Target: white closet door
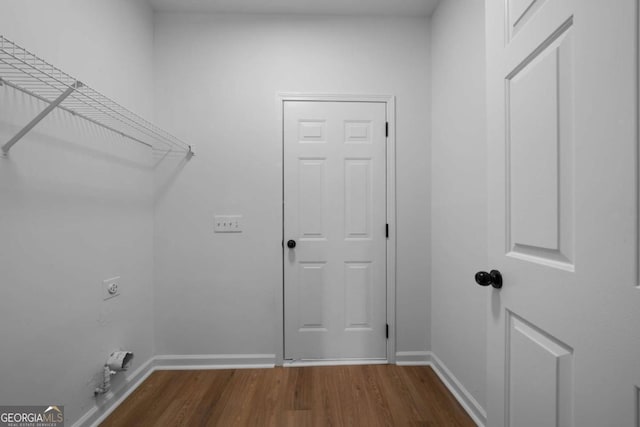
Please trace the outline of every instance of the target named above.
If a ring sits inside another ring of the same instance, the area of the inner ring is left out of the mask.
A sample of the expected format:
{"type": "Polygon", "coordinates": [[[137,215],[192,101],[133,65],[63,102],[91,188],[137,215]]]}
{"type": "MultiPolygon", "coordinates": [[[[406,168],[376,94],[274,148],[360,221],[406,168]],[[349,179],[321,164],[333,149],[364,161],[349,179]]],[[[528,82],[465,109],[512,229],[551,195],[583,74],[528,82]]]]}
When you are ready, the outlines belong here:
{"type": "Polygon", "coordinates": [[[386,107],[384,103],[366,102],[312,102],[286,101],[284,107],[284,207],[285,333],[285,360],[304,360],[386,359],[386,230],[386,139],[385,135],[386,107]]]}

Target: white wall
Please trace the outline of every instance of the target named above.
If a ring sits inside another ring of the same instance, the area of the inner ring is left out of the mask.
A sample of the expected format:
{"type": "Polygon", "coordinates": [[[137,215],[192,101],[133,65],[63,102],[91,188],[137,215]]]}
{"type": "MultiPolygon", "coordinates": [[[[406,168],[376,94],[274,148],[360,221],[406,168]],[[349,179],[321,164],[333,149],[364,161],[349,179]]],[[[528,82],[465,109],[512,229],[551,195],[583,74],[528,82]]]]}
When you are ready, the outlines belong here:
{"type": "Polygon", "coordinates": [[[485,305],[488,291],[474,283],[474,272],[487,269],[487,203],[485,112],[484,2],[480,0],[446,0],[441,3],[432,17],[431,26],[432,56],[432,162],[431,167],[432,195],[431,241],[432,265],[431,279],[432,287],[431,324],[432,350],[481,406],[485,407],[486,355],[485,305]]]}
{"type": "Polygon", "coordinates": [[[429,40],[427,19],[397,19],[169,14],[156,15],[155,54],[157,121],[196,144],[196,157],[186,164],[179,157],[167,159],[158,170],[157,182],[155,279],[156,283],[156,338],[158,354],[277,354],[278,318],[276,296],[282,284],[282,146],[276,96],[280,92],[387,94],[397,95],[397,184],[398,228],[397,317],[398,351],[426,351],[429,347],[429,167],[429,40]],[[213,234],[213,214],[243,214],[245,230],[241,235],[213,234]]]}
{"type": "MultiPolygon", "coordinates": [[[[110,351],[122,346],[135,351],[134,368],[139,367],[153,355],[152,265],[153,235],[153,186],[152,157],[149,149],[130,142],[58,110],[12,148],[9,159],[0,158],[0,355],[0,401],[3,405],[64,404],[68,425],[93,408],[95,380],[110,351]],[[102,280],[117,275],[122,277],[122,296],[107,302],[101,300],[102,280]]],[[[44,1],[4,0],[0,12],[0,33],[146,117],[152,113],[152,69],[153,15],[144,3],[125,0],[72,0],[44,1]]],[[[0,88],[0,144],[4,144],[17,130],[43,108],[43,104],[6,87],[0,88]]],[[[120,374],[113,385],[116,390],[124,385],[120,374]]]]}

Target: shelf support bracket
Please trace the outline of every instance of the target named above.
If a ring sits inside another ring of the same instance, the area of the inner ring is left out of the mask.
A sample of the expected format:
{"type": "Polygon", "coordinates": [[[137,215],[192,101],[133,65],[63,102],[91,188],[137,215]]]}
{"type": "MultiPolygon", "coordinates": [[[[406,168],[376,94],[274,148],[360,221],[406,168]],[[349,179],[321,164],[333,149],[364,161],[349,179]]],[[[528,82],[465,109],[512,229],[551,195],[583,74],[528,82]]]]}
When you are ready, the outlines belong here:
{"type": "Polygon", "coordinates": [[[69,87],[30,122],[6,143],[2,147],[2,152],[3,156],[7,156],[11,147],[19,141],[23,137],[51,112],[54,109],[66,99],[72,93],[83,86],[81,82],[77,81],[69,87]]]}

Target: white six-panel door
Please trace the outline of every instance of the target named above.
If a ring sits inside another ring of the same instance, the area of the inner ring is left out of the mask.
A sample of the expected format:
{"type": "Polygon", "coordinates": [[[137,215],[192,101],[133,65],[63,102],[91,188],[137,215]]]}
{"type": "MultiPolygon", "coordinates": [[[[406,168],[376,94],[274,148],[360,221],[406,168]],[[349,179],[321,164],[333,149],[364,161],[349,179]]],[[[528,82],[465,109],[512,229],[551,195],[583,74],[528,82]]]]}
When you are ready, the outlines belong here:
{"type": "Polygon", "coordinates": [[[379,102],[330,102],[286,101],[284,107],[284,195],[285,360],[309,360],[386,359],[386,196],[386,149],[385,142],[386,104],[379,102]],[[287,247],[288,240],[296,243],[294,248],[287,247]]]}
{"type": "Polygon", "coordinates": [[[640,291],[638,287],[638,68],[638,2],[634,0],[486,0],[487,47],[490,237],[490,266],[502,272],[504,282],[502,290],[488,289],[488,426],[543,427],[554,426],[611,427],[638,426],[638,387],[640,383],[640,291]]]}

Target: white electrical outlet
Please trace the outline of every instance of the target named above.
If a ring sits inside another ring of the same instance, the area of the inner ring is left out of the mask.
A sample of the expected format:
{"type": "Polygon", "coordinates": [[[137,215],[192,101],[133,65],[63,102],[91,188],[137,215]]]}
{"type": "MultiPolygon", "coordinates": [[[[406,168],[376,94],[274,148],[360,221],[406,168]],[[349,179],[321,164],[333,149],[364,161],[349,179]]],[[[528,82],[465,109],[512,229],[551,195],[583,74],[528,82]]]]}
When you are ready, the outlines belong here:
{"type": "Polygon", "coordinates": [[[103,300],[107,300],[120,295],[120,277],[119,276],[109,279],[103,280],[103,284],[102,289],[103,300]]]}
{"type": "Polygon", "coordinates": [[[215,215],[214,220],[214,232],[219,233],[242,233],[242,215],[215,215]]]}

